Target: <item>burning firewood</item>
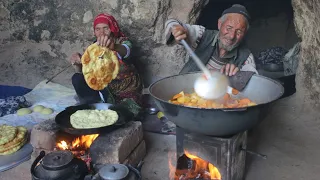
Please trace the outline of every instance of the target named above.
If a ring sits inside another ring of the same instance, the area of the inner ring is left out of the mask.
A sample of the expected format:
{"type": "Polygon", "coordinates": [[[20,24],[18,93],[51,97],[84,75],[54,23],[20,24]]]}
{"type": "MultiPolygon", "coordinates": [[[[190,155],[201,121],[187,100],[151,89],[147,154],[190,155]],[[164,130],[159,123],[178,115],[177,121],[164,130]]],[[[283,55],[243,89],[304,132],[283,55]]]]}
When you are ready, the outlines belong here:
{"type": "Polygon", "coordinates": [[[206,161],[205,161],[200,158],[189,153],[185,152],[185,154],[178,159],[174,179],[177,180],[221,180],[221,176],[217,168],[210,163],[206,161]]]}
{"type": "Polygon", "coordinates": [[[89,149],[93,141],[97,138],[99,134],[94,134],[92,135],[86,135],[74,138],[73,140],[69,142],[66,140],[62,140],[56,144],[56,146],[55,150],[68,150],[72,152],[75,157],[80,159],[86,162],[88,168],[90,171],[91,158],[89,155],[89,149]]]}

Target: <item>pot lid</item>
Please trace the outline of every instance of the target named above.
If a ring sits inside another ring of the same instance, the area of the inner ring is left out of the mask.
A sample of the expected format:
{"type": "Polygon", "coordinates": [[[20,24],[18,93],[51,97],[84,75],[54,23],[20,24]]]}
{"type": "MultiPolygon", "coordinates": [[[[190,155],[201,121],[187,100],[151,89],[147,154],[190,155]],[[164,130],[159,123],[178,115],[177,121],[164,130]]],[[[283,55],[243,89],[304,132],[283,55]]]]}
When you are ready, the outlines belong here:
{"type": "Polygon", "coordinates": [[[55,151],[48,154],[43,158],[42,163],[43,167],[46,169],[51,170],[55,170],[62,169],[69,165],[73,158],[73,156],[72,152],[68,151],[55,151]]]}
{"type": "Polygon", "coordinates": [[[129,170],[125,165],[121,164],[110,164],[103,166],[99,171],[99,176],[105,180],[121,180],[127,177],[128,173],[129,175],[129,170]]]}

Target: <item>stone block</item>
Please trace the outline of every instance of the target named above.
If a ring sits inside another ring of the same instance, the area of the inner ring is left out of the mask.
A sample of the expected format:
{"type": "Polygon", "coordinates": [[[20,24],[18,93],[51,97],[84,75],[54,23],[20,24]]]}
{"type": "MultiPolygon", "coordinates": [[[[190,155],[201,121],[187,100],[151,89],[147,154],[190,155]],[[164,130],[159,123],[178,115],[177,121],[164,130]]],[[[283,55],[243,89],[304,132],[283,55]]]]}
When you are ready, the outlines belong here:
{"type": "Polygon", "coordinates": [[[90,157],[92,158],[92,162],[95,164],[118,163],[123,163],[130,154],[138,145],[142,141],[143,137],[142,124],[138,121],[133,121],[126,124],[125,126],[107,134],[101,134],[92,144],[90,148],[90,157]]]}
{"type": "Polygon", "coordinates": [[[146,153],[146,145],[145,140],[142,140],[140,143],[126,159],[122,164],[130,164],[131,166],[136,167],[141,160],[145,157],[146,153]]]}
{"type": "Polygon", "coordinates": [[[32,129],[30,137],[30,142],[34,148],[36,148],[48,150],[53,150],[55,146],[56,137],[56,133],[59,131],[59,127],[55,122],[54,120],[46,120],[34,126],[32,129]]]}

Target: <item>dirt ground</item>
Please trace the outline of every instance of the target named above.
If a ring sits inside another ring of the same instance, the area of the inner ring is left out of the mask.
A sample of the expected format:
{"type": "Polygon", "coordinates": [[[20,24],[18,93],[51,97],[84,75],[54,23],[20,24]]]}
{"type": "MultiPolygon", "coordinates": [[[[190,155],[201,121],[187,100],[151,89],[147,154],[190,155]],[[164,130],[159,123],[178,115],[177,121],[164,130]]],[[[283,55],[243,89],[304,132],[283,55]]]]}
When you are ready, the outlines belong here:
{"type": "MultiPolygon", "coordinates": [[[[265,160],[259,157],[248,154],[246,164],[247,165],[246,180],[307,180],[319,180],[320,172],[320,129],[319,113],[310,111],[296,101],[295,96],[280,100],[273,104],[266,115],[265,119],[250,133],[248,144],[249,149],[266,155],[269,157],[265,160]]],[[[175,136],[169,135],[163,135],[151,133],[145,133],[148,151],[142,170],[142,175],[144,180],[169,180],[169,161],[175,160],[175,136]]],[[[25,162],[16,168],[0,173],[0,180],[25,180],[30,179],[30,175],[29,170],[31,162],[25,162]]]]}

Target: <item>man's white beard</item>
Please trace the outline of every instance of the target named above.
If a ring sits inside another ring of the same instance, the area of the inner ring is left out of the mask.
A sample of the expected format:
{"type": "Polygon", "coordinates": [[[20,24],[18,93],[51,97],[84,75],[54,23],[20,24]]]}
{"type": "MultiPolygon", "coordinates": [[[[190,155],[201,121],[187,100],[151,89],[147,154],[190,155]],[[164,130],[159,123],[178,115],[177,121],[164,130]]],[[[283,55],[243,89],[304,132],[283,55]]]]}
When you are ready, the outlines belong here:
{"type": "Polygon", "coordinates": [[[220,37],[219,35],[218,37],[218,42],[219,48],[221,48],[229,52],[231,51],[237,47],[238,47],[241,42],[240,40],[238,43],[231,45],[225,45],[221,42],[220,37]]]}

